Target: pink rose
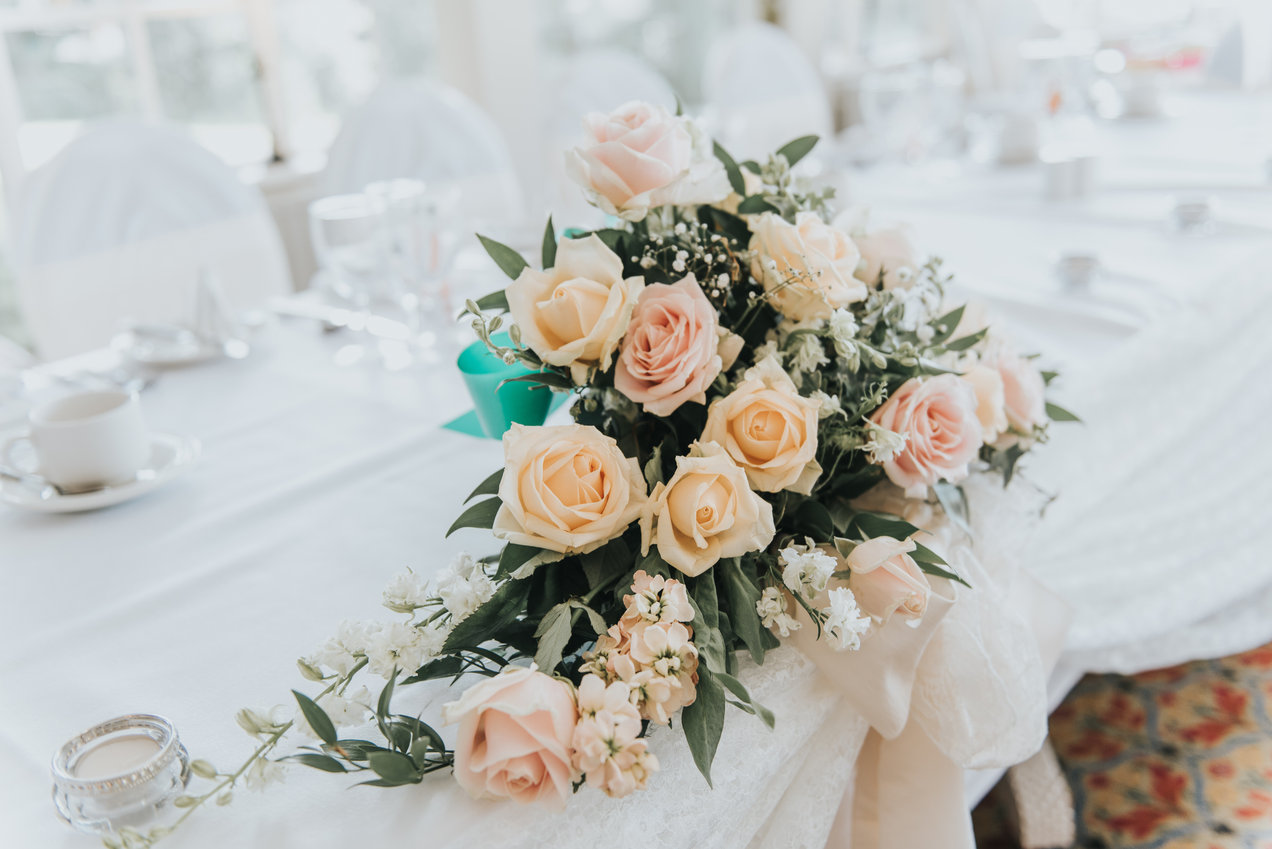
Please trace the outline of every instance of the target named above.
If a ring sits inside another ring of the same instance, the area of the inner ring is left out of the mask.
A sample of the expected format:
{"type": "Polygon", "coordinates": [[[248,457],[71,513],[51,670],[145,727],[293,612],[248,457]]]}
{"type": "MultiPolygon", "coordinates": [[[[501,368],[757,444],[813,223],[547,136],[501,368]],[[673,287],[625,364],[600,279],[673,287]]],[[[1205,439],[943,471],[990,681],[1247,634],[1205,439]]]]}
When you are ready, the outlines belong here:
{"type": "Polygon", "coordinates": [[[563,809],[572,792],[572,783],[578,776],[571,763],[571,744],[577,721],[577,709],[571,685],[530,668],[509,666],[505,671],[466,690],[458,701],[446,704],[442,710],[446,724],[459,724],[454,763],[455,780],[474,798],[509,798],[524,804],[539,802],[556,809],[563,809]]]}
{"type": "Polygon", "coordinates": [[[663,107],[632,101],[609,113],[590,113],[584,120],[585,142],[567,153],[566,165],[569,175],[584,188],[592,202],[605,212],[632,221],[642,221],[650,208],[666,204],[690,205],[715,202],[725,198],[730,190],[726,173],[712,152],[711,140],[688,119],[672,115],[663,107]]]}
{"type": "Polygon", "coordinates": [[[652,415],[668,416],[686,402],[706,403],[705,391],[723,369],[728,368],[736,357],[738,345],[733,343],[735,337],[720,328],[715,310],[691,274],[674,284],[651,284],[641,292],[621,347],[614,379],[615,388],[652,415]]]}
{"type": "Polygon", "coordinates": [[[975,458],[983,442],[982,427],[977,417],[977,398],[971,386],[955,374],[944,374],[925,379],[913,378],[904,383],[871,417],[872,422],[905,438],[905,445],[896,455],[881,464],[891,481],[904,489],[912,497],[921,497],[929,486],[941,479],[956,483],[967,476],[969,463],[975,458]]]}
{"type": "Polygon", "coordinates": [[[917,627],[926,609],[931,590],[930,583],[909,553],[916,549],[914,540],[898,540],[887,537],[878,537],[859,544],[849,555],[846,562],[851,572],[848,585],[863,612],[882,624],[895,613],[902,615],[911,627],[917,627]]]}
{"type": "Polygon", "coordinates": [[[861,235],[854,235],[853,239],[861,253],[862,263],[855,275],[873,288],[881,282],[884,289],[909,288],[917,277],[921,262],[919,252],[914,243],[910,227],[899,226],[875,230],[861,235]]]}
{"type": "Polygon", "coordinates": [[[1002,378],[1005,410],[1010,427],[1020,435],[1031,436],[1035,427],[1046,424],[1048,420],[1045,410],[1045,381],[1031,360],[1025,359],[1009,349],[1003,348],[993,357],[993,364],[1002,378]]]}

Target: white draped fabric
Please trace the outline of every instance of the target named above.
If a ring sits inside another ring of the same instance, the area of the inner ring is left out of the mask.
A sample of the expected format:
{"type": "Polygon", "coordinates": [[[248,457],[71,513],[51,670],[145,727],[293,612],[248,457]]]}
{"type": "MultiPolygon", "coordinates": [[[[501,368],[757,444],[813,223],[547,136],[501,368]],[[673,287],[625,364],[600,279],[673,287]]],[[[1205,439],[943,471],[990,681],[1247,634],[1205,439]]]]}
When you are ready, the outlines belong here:
{"type": "Polygon", "coordinates": [[[185,323],[193,319],[195,285],[203,269],[216,274],[231,304],[241,310],[257,306],[290,289],[286,255],[262,196],[239,181],[232,169],[178,130],[119,120],[90,129],[24,182],[13,218],[18,295],[27,326],[43,358],[58,358],[105,345],[127,322],[185,323]]]}

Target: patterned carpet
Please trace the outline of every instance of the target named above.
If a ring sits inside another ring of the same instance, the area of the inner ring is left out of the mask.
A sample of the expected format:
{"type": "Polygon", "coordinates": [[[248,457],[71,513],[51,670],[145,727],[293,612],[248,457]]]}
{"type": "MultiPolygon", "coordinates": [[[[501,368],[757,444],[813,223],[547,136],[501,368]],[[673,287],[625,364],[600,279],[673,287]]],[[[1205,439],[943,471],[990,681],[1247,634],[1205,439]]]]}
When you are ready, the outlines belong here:
{"type": "MultiPolygon", "coordinates": [[[[1087,676],[1051,717],[1051,739],[1071,785],[1078,813],[1076,849],[1272,849],[1272,648],[1272,644],[1238,655],[1125,677],[1114,675],[1087,676]]],[[[999,786],[974,813],[979,849],[1017,849],[1004,827],[1003,785],[999,786]]]]}

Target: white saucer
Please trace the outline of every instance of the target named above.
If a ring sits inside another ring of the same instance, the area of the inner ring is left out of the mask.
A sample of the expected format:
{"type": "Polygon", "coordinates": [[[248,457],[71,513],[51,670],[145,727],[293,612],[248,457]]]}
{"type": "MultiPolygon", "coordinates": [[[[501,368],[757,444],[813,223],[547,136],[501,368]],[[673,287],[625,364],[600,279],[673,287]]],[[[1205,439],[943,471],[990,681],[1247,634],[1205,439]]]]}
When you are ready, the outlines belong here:
{"type": "Polygon", "coordinates": [[[204,342],[190,330],[173,325],[142,325],[120,334],[112,342],[112,347],[126,358],[143,365],[162,368],[176,368],[204,362],[225,356],[225,347],[204,342]]]}
{"type": "MultiPolygon", "coordinates": [[[[37,488],[13,481],[0,479],[0,501],[18,508],[47,513],[70,513],[102,509],[132,500],[164,485],[190,468],[201,454],[201,445],[198,438],[153,432],[150,437],[151,443],[151,456],[145,467],[139,470],[135,479],[81,494],[53,495],[45,498],[37,488]]],[[[19,471],[32,471],[28,468],[19,471]]]]}

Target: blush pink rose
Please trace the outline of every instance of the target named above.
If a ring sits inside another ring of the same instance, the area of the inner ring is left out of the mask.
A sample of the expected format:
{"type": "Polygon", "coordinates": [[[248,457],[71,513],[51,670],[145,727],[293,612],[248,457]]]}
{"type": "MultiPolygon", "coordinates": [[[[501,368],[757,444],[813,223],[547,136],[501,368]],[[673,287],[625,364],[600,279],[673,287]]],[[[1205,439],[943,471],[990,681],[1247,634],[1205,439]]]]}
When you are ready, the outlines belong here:
{"type": "Polygon", "coordinates": [[[878,537],[862,543],[849,553],[846,562],[851,572],[848,585],[856,598],[862,611],[880,623],[885,623],[895,613],[904,617],[909,625],[916,628],[926,610],[931,590],[930,583],[910,554],[917,547],[913,540],[898,540],[887,537],[878,537]]]}
{"type": "Polygon", "coordinates": [[[913,378],[904,383],[871,417],[872,422],[903,437],[906,442],[901,451],[882,464],[889,479],[913,497],[922,497],[928,487],[940,480],[957,482],[967,477],[969,463],[974,459],[983,443],[983,430],[977,415],[977,398],[971,386],[956,375],[945,374],[925,379],[913,378]]]}
{"type": "Polygon", "coordinates": [[[1033,362],[1008,349],[1001,349],[994,357],[994,364],[1002,380],[1005,412],[1012,430],[1023,436],[1031,436],[1035,428],[1048,422],[1045,409],[1045,381],[1033,362]]]}
{"type": "Polygon", "coordinates": [[[686,402],[706,403],[705,391],[723,369],[730,367],[737,355],[741,340],[720,329],[715,311],[692,274],[674,284],[651,284],[641,292],[619,354],[614,380],[615,388],[652,415],[668,416],[686,402]]]}
{"type": "Polygon", "coordinates": [[[455,745],[454,779],[474,798],[508,798],[523,804],[540,803],[559,811],[565,807],[578,774],[572,765],[571,744],[577,722],[577,707],[571,685],[530,668],[510,666],[506,671],[466,690],[458,701],[444,705],[443,716],[446,724],[460,724],[455,745]]]}

